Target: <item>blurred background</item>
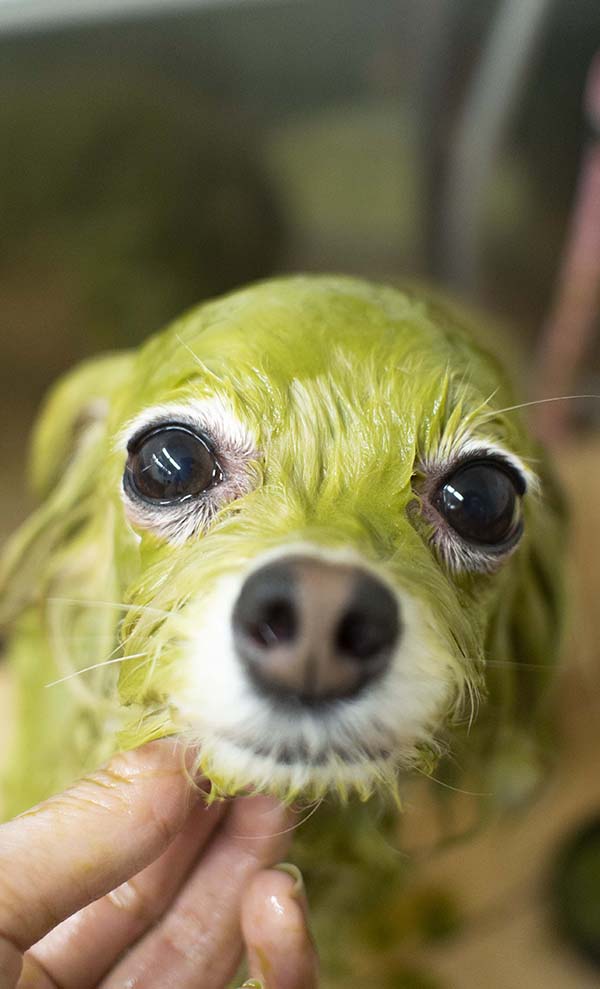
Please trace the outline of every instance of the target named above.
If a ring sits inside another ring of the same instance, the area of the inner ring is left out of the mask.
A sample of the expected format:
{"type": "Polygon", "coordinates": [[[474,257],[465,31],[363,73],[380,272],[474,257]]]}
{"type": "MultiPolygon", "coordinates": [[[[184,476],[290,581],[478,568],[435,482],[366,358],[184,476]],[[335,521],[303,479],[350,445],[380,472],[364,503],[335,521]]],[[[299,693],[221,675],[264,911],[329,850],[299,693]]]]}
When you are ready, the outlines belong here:
{"type": "MultiPolygon", "coordinates": [[[[553,297],[582,155],[593,136],[582,109],[586,73],[600,42],[600,2],[594,0],[122,0],[0,0],[0,400],[5,470],[0,481],[0,542],[26,514],[25,461],[28,434],[40,399],[51,381],[82,357],[109,348],[134,345],[186,307],[246,281],[292,270],[341,271],[398,283],[409,276],[430,279],[499,316],[531,357],[553,297]]],[[[523,985],[583,989],[600,984],[600,972],[562,935],[550,892],[558,850],[586,819],[600,811],[600,763],[597,757],[599,677],[593,647],[565,672],[564,746],[560,773],[532,813],[435,858],[433,879],[456,897],[456,924],[432,926],[424,948],[413,944],[415,971],[428,970],[432,981],[409,984],[476,989],[522,989],[523,985]]],[[[600,583],[599,457],[594,441],[600,403],[578,405],[578,439],[560,454],[561,467],[576,504],[574,535],[577,597],[589,604],[588,641],[596,643],[595,602],[600,583]]],[[[575,390],[600,393],[600,345],[596,334],[575,390]]]]}

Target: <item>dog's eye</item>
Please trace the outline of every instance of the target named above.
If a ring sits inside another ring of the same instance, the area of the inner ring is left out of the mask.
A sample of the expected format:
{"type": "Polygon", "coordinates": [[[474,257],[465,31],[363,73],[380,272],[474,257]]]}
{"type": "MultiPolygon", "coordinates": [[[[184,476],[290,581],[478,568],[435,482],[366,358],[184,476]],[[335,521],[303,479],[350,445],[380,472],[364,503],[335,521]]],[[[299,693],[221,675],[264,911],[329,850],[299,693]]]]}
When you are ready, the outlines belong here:
{"type": "Polygon", "coordinates": [[[438,491],[435,501],[436,507],[455,531],[468,542],[489,547],[503,547],[518,536],[522,528],[520,496],[524,493],[522,481],[507,467],[493,460],[469,461],[444,480],[438,491]]]}
{"type": "Polygon", "coordinates": [[[136,495],[147,501],[160,504],[180,502],[201,494],[220,482],[223,477],[219,464],[207,441],[193,430],[182,425],[173,424],[154,428],[133,440],[129,446],[124,480],[127,487],[136,495]]]}

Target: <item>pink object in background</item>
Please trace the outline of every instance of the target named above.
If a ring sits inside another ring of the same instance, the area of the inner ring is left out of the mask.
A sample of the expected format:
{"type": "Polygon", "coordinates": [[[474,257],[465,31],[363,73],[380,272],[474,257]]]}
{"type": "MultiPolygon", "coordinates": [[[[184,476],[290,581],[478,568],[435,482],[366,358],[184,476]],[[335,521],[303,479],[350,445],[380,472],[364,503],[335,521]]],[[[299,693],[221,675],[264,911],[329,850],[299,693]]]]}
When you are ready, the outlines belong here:
{"type": "Polygon", "coordinates": [[[538,393],[541,401],[537,408],[538,431],[547,442],[557,442],[569,432],[570,402],[542,401],[568,395],[573,391],[578,369],[585,355],[600,315],[600,51],[591,64],[584,100],[585,113],[592,130],[592,142],[584,152],[571,220],[558,279],[557,293],[541,337],[541,347],[538,360],[538,393]]]}

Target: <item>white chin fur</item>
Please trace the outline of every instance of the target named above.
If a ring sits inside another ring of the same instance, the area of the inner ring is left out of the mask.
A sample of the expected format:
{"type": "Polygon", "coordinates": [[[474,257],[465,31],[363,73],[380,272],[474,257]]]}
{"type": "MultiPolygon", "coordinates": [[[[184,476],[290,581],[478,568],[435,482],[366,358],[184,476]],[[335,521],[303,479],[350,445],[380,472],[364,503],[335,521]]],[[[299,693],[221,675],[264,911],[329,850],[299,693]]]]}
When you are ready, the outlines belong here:
{"type": "Polygon", "coordinates": [[[186,616],[195,631],[184,647],[182,688],[169,700],[178,711],[181,728],[207,752],[210,766],[218,776],[235,782],[235,788],[249,787],[299,793],[309,789],[346,788],[366,789],[382,776],[413,763],[417,747],[432,742],[433,733],[457,689],[448,648],[421,604],[406,591],[393,588],[399,604],[403,628],[401,640],[387,671],[356,697],[314,709],[290,710],[256,691],[235,654],[230,616],[247,574],[270,561],[299,552],[331,561],[351,561],[374,572],[357,554],[324,550],[306,544],[286,546],[255,561],[246,571],[225,574],[207,596],[191,604],[186,616]]]}

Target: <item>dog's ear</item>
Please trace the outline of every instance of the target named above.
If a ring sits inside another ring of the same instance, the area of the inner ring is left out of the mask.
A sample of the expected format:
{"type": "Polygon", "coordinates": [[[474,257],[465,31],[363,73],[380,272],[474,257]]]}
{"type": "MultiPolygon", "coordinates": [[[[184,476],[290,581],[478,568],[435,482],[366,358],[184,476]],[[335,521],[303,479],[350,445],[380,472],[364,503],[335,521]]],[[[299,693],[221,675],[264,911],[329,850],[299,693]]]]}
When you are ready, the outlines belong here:
{"type": "Polygon", "coordinates": [[[4,622],[14,617],[30,603],[43,597],[58,568],[65,548],[74,542],[90,518],[90,501],[97,486],[101,465],[100,452],[106,437],[106,421],[112,397],[125,383],[130,372],[132,356],[125,352],[98,357],[87,362],[65,376],[49,393],[34,431],[30,467],[32,486],[39,504],[28,519],[9,541],[0,563],[0,620],[4,622]]]}
{"type": "Polygon", "coordinates": [[[481,822],[483,816],[516,808],[525,803],[547,776],[554,758],[556,732],[555,705],[557,694],[556,668],[563,648],[565,619],[566,511],[559,487],[548,470],[543,466],[540,490],[529,495],[526,510],[526,531],[519,549],[496,579],[501,582],[500,592],[488,628],[485,650],[485,694],[465,726],[463,712],[449,742],[449,752],[436,769],[436,779],[444,785],[435,789],[436,796],[444,806],[457,790],[462,795],[467,794],[471,810],[465,817],[467,831],[481,822]]]}
{"type": "Polygon", "coordinates": [[[566,605],[565,586],[567,515],[560,489],[549,470],[543,466],[540,490],[528,496],[526,531],[522,544],[507,568],[501,593],[489,628],[486,655],[487,699],[483,701],[471,738],[479,765],[477,775],[493,806],[506,808],[518,805],[537,788],[553,758],[555,736],[554,709],[557,692],[556,671],[563,647],[566,605]]]}
{"type": "Polygon", "coordinates": [[[111,753],[103,749],[112,737],[101,729],[107,717],[113,717],[116,668],[105,663],[115,646],[121,612],[110,603],[120,600],[122,567],[117,567],[118,535],[116,497],[110,497],[110,466],[105,466],[112,448],[107,432],[110,409],[121,389],[128,386],[132,356],[126,353],[95,359],[75,369],[57,384],[48,397],[35,430],[30,468],[38,506],[9,542],[0,561],[0,624],[10,626],[6,652],[11,666],[14,702],[19,714],[10,743],[11,752],[1,780],[4,813],[14,814],[62,788],[87,766],[95,766],[111,753]],[[85,677],[75,675],[92,667],[85,677]]]}
{"type": "Polygon", "coordinates": [[[35,494],[40,499],[46,497],[61,478],[68,464],[73,461],[103,433],[112,397],[125,381],[130,371],[131,355],[127,352],[99,356],[83,363],[59,380],[47,397],[33,432],[30,469],[31,479],[35,494]]]}

